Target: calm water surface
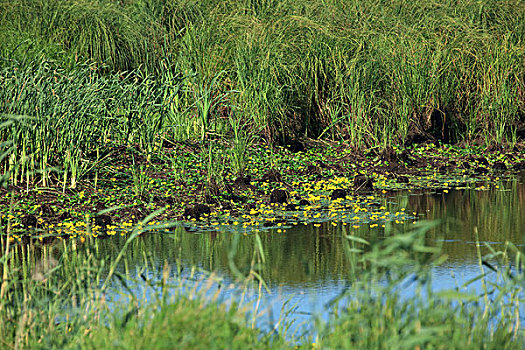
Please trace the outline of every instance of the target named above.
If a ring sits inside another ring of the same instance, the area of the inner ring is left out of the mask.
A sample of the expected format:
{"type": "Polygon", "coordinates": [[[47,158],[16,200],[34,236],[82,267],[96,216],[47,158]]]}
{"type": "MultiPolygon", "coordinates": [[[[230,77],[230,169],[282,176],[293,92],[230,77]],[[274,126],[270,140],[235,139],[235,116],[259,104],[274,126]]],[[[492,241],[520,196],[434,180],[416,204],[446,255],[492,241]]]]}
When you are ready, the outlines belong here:
{"type": "MultiPolygon", "coordinates": [[[[392,212],[405,208],[408,213],[415,212],[418,220],[431,219],[442,219],[443,224],[427,232],[426,240],[429,245],[442,244],[442,253],[448,256],[446,262],[434,270],[434,289],[453,288],[480,274],[476,241],[486,242],[495,248],[502,248],[507,240],[519,246],[525,245],[525,176],[519,176],[488,191],[468,190],[453,190],[446,194],[401,192],[381,201],[392,212]]],[[[274,322],[283,305],[296,306],[293,316],[300,322],[307,322],[311,314],[323,315],[327,304],[343,290],[348,278],[349,265],[344,252],[342,241],[345,234],[357,235],[371,241],[384,238],[385,230],[380,227],[372,229],[367,225],[356,229],[350,226],[334,225],[327,223],[319,227],[299,225],[290,228],[284,233],[269,231],[259,233],[267,262],[259,270],[270,290],[265,293],[262,307],[270,311],[269,323],[274,322]]],[[[150,271],[158,271],[166,262],[188,274],[193,265],[208,271],[216,271],[226,282],[235,280],[228,265],[228,254],[234,238],[239,233],[224,231],[219,232],[189,233],[181,229],[171,234],[147,234],[133,242],[127,253],[127,264],[121,268],[132,274],[148,265],[150,271]]],[[[256,237],[240,235],[236,252],[235,264],[243,273],[249,269],[256,245],[256,237]]],[[[124,237],[99,241],[99,251],[104,254],[117,255],[124,242],[124,237]]],[[[392,225],[394,232],[405,232],[413,225],[412,221],[392,225]]],[[[480,283],[471,285],[469,290],[475,291],[480,288],[480,283]]],[[[488,248],[481,247],[482,254],[487,254],[488,248]]]]}

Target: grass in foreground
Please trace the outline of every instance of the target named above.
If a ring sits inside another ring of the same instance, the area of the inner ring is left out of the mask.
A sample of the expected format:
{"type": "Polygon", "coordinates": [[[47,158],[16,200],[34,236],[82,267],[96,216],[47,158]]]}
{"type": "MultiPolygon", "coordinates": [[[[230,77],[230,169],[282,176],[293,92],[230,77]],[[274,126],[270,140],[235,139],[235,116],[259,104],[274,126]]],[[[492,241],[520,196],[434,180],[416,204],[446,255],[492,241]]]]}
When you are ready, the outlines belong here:
{"type": "MultiPolygon", "coordinates": [[[[424,246],[425,234],[432,224],[418,225],[412,232],[395,235],[371,245],[361,238],[346,236],[345,248],[352,266],[348,278],[352,287],[331,306],[331,317],[325,321],[314,318],[306,335],[287,333],[287,325],[294,320],[287,316],[276,330],[268,332],[249,326],[248,306],[242,306],[219,296],[210,296],[210,288],[196,288],[199,282],[170,273],[167,265],[155,281],[142,276],[144,288],[135,290],[132,285],[139,282],[119,272],[118,259],[125,259],[125,248],[116,260],[104,262],[110,266],[111,281],[107,284],[107,268],[95,251],[77,249],[69,242],[55,247],[61,254],[51,268],[33,264],[34,260],[51,263],[51,253],[28,247],[7,247],[2,258],[4,279],[2,283],[0,305],[0,331],[3,346],[17,348],[188,348],[306,348],[404,349],[417,347],[437,349],[522,348],[524,341],[519,307],[523,297],[524,278],[519,267],[523,265],[522,254],[509,243],[503,252],[492,251],[492,255],[479,260],[498,273],[499,283],[487,284],[481,296],[465,292],[461,289],[433,292],[429,287],[431,267],[444,261],[438,249],[424,246]],[[414,293],[410,298],[401,296],[409,284],[412,280],[414,293]],[[35,266],[42,269],[42,277],[35,275],[35,266]],[[506,269],[511,257],[516,268],[506,269]]],[[[135,239],[137,231],[130,239],[135,239]]]]}

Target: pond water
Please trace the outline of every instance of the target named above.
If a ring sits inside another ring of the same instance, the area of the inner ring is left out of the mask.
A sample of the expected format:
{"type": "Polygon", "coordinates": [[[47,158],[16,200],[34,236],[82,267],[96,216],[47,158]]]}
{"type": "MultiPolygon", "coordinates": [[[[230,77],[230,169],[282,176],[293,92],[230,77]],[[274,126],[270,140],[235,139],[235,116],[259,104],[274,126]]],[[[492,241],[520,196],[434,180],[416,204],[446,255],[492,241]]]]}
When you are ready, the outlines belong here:
{"type": "MultiPolygon", "coordinates": [[[[525,176],[518,176],[488,190],[452,190],[448,193],[426,193],[400,192],[383,199],[383,205],[393,212],[404,208],[407,213],[415,213],[418,220],[440,219],[444,222],[426,233],[426,242],[431,246],[442,245],[442,253],[448,256],[446,262],[434,269],[433,288],[438,289],[455,287],[480,274],[477,241],[487,243],[495,248],[502,248],[507,240],[521,247],[525,242],[525,176]]],[[[348,278],[349,267],[342,242],[344,235],[350,234],[372,241],[383,238],[386,230],[380,226],[373,228],[366,224],[358,228],[327,222],[318,227],[311,224],[294,226],[281,233],[274,230],[259,232],[266,261],[258,270],[270,289],[264,293],[263,308],[268,308],[272,317],[279,315],[284,304],[297,306],[291,316],[297,319],[297,324],[307,320],[311,314],[324,314],[326,305],[344,289],[348,278]]],[[[258,238],[254,235],[243,235],[233,231],[193,233],[181,229],[169,234],[152,233],[143,235],[131,243],[126,255],[126,265],[121,267],[132,275],[147,264],[150,271],[160,271],[166,262],[172,266],[172,271],[180,267],[187,275],[193,265],[207,271],[214,271],[227,282],[235,279],[231,272],[228,256],[234,239],[238,239],[234,262],[241,272],[246,273],[252,261],[258,238]]],[[[116,257],[125,241],[124,236],[97,241],[99,253],[116,257]]],[[[392,224],[392,232],[406,232],[413,224],[413,219],[400,224],[392,224]]],[[[478,289],[481,285],[475,283],[468,288],[478,289]]],[[[488,249],[481,245],[481,254],[487,253],[488,249]]],[[[269,318],[268,323],[276,322],[269,318]]]]}

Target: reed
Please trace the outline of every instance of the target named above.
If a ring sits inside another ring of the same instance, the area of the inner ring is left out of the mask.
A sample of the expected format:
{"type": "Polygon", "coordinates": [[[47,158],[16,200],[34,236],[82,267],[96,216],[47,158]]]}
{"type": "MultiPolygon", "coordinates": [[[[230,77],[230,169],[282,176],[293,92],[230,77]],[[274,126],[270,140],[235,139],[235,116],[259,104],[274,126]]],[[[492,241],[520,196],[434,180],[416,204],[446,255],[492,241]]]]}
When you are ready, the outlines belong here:
{"type": "Polygon", "coordinates": [[[149,157],[155,148],[161,146],[165,130],[169,133],[167,117],[172,100],[162,97],[177,94],[179,87],[173,79],[158,81],[145,73],[100,75],[95,64],[82,64],[71,70],[62,69],[52,62],[45,61],[3,69],[0,73],[0,80],[5,87],[1,93],[0,102],[2,113],[0,117],[3,123],[9,123],[0,132],[0,139],[4,141],[11,140],[15,146],[8,161],[2,162],[3,172],[10,172],[14,184],[24,181],[29,184],[39,183],[45,186],[52,180],[74,188],[78,179],[88,176],[106,160],[104,151],[108,143],[115,143],[123,146],[132,145],[149,157]]]}
{"type": "MultiPolygon", "coordinates": [[[[12,70],[11,61],[58,60],[59,66],[77,71],[78,62],[93,61],[99,73],[111,78],[111,73],[139,70],[160,81],[167,76],[194,77],[186,83],[187,92],[171,102],[171,118],[186,126],[183,136],[200,138],[212,127],[223,97],[243,115],[254,130],[261,130],[268,140],[282,140],[287,136],[300,136],[342,138],[359,147],[374,145],[387,146],[411,141],[414,133],[424,131],[445,142],[472,141],[480,137],[487,143],[516,142],[518,125],[523,122],[525,103],[524,61],[525,7],[519,0],[451,1],[325,1],[178,1],[148,0],[110,1],[78,0],[71,2],[52,0],[29,1],[18,0],[0,2],[0,25],[2,65],[12,70]]],[[[166,116],[162,114],[152,116],[139,114],[141,118],[158,120],[152,123],[162,129],[166,116]]],[[[61,83],[65,89],[73,90],[74,85],[61,83]]],[[[145,88],[140,82],[138,90],[145,88]]]]}

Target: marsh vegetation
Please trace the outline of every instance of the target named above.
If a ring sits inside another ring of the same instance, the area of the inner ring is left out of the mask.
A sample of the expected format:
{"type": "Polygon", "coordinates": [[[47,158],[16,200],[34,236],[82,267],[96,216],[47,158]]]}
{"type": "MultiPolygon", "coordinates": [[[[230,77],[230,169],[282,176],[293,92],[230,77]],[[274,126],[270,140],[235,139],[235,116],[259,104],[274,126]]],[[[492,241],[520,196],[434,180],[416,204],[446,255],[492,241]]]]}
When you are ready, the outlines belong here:
{"type": "MultiPolygon", "coordinates": [[[[464,229],[474,236],[473,221],[495,229],[508,226],[513,217],[523,218],[523,189],[514,176],[525,167],[525,5],[521,0],[407,1],[206,0],[201,1],[133,0],[0,0],[0,224],[2,279],[0,294],[0,340],[2,347],[27,348],[163,347],[178,344],[184,348],[445,348],[522,348],[523,255],[520,237],[513,234],[499,250],[478,242],[475,259],[484,288],[473,293],[456,290],[436,292],[431,286],[433,267],[444,263],[438,237],[449,234],[453,227],[448,221],[438,229],[433,222],[418,222],[429,217],[428,198],[455,198],[476,208],[459,207],[451,211],[466,222],[464,229]],[[259,307],[241,302],[245,293],[265,290],[276,278],[301,279],[303,268],[330,269],[349,284],[325,317],[318,317],[304,335],[292,332],[293,307],[283,309],[281,321],[262,328],[259,307]],[[267,257],[269,251],[284,244],[276,235],[289,235],[303,225],[315,262],[285,259],[299,256],[298,251],[267,257]],[[202,265],[201,258],[181,266],[182,248],[220,260],[221,276],[215,264],[202,265]],[[171,263],[152,263],[148,250],[157,250],[140,239],[146,233],[171,252],[155,252],[171,263]],[[268,265],[268,259],[287,261],[292,277],[268,265]],[[391,199],[401,190],[426,195],[398,201],[391,199]],[[402,297],[408,279],[412,279],[412,299],[402,297]],[[492,205],[476,205],[485,196],[496,196],[492,205]],[[122,242],[108,252],[102,242],[122,242]],[[319,249],[321,242],[330,242],[330,250],[319,249]],[[488,272],[498,276],[497,282],[486,279],[488,272]],[[197,243],[193,242],[190,234],[202,234],[197,243]],[[128,267],[143,265],[133,274],[128,267]],[[223,294],[225,284],[236,286],[223,294]],[[167,238],[180,246],[162,243],[167,238]]],[[[440,219],[449,213],[436,209],[440,219]]]]}

